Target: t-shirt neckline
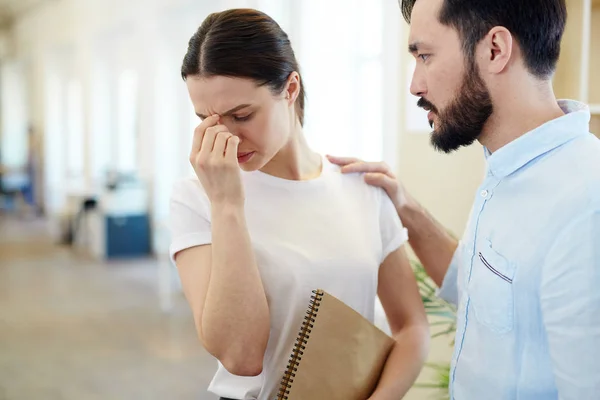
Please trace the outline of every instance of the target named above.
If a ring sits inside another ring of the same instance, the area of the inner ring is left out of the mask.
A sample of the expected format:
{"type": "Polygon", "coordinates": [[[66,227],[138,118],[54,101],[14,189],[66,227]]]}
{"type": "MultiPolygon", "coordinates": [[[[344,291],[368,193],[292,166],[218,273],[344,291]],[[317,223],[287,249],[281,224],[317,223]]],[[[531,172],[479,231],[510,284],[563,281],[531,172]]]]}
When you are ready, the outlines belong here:
{"type": "Polygon", "coordinates": [[[329,162],[329,161],[325,156],[321,155],[321,173],[317,177],[305,180],[294,180],[282,178],[268,174],[259,170],[247,172],[241,171],[246,175],[258,180],[275,186],[295,188],[306,187],[312,187],[316,185],[319,185],[326,180],[329,175],[339,167],[329,162]]]}

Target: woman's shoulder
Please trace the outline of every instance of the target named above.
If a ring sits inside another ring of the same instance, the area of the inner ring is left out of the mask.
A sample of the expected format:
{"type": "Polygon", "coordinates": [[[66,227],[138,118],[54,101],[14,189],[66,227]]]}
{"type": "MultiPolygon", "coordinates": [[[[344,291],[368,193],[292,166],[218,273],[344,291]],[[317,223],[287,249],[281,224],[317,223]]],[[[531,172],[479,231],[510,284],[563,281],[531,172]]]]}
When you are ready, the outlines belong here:
{"type": "Polygon", "coordinates": [[[377,192],[377,188],[367,184],[365,181],[365,172],[351,172],[347,173],[342,171],[342,168],[338,165],[334,164],[328,160],[325,156],[323,159],[323,167],[330,175],[334,176],[345,183],[355,185],[358,189],[373,192],[377,192]]]}
{"type": "Polygon", "coordinates": [[[361,194],[362,196],[370,198],[378,203],[385,192],[380,188],[366,183],[365,178],[366,173],[358,172],[346,173],[342,172],[340,167],[333,165],[330,169],[334,177],[342,183],[342,187],[347,191],[353,194],[348,193],[348,195],[357,195],[361,194]]]}

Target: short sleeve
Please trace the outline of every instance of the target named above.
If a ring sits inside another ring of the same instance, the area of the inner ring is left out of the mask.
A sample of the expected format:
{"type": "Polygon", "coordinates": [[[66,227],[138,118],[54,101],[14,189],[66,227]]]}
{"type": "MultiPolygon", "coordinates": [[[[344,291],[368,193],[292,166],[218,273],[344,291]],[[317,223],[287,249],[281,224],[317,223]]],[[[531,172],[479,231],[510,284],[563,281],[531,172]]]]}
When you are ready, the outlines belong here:
{"type": "Polygon", "coordinates": [[[389,254],[396,250],[408,240],[408,231],[403,225],[391,200],[383,189],[379,189],[380,197],[379,223],[380,229],[380,234],[382,242],[382,256],[380,262],[381,264],[389,254]]]}
{"type": "Polygon", "coordinates": [[[169,225],[171,237],[169,252],[170,259],[174,262],[174,257],[177,252],[191,247],[210,244],[212,239],[211,233],[210,210],[210,203],[201,185],[197,179],[188,178],[177,182],[173,185],[170,201],[169,225]]]}

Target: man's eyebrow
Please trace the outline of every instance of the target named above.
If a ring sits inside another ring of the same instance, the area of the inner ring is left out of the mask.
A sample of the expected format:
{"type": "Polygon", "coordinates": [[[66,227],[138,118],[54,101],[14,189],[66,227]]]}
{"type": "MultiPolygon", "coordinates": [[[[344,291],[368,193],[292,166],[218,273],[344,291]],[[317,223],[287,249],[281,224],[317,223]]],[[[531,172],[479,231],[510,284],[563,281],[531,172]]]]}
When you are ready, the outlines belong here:
{"type": "Polygon", "coordinates": [[[418,53],[419,49],[419,46],[422,44],[419,42],[414,42],[409,44],[408,49],[409,53],[414,54],[418,53]]]}
{"type": "MultiPolygon", "coordinates": [[[[225,112],[220,114],[223,118],[224,117],[228,116],[242,109],[250,106],[250,104],[241,104],[225,112]]],[[[197,116],[202,119],[206,119],[208,117],[207,116],[197,113],[196,114],[197,116]]]]}

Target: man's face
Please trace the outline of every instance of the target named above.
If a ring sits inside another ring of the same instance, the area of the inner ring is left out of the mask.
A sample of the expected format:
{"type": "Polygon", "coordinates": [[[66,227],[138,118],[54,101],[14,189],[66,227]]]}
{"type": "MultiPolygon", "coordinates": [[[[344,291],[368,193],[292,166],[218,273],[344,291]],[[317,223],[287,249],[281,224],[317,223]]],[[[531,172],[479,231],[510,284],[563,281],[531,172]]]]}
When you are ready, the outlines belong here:
{"type": "Polygon", "coordinates": [[[431,138],[432,145],[438,150],[448,153],[461,147],[470,145],[478,138],[485,124],[492,112],[492,101],[488,90],[474,61],[466,58],[458,32],[454,28],[440,24],[438,17],[444,0],[417,0],[411,16],[409,43],[409,50],[416,59],[417,63],[410,89],[413,95],[420,97],[418,105],[429,111],[428,118],[433,130],[431,138]]]}

